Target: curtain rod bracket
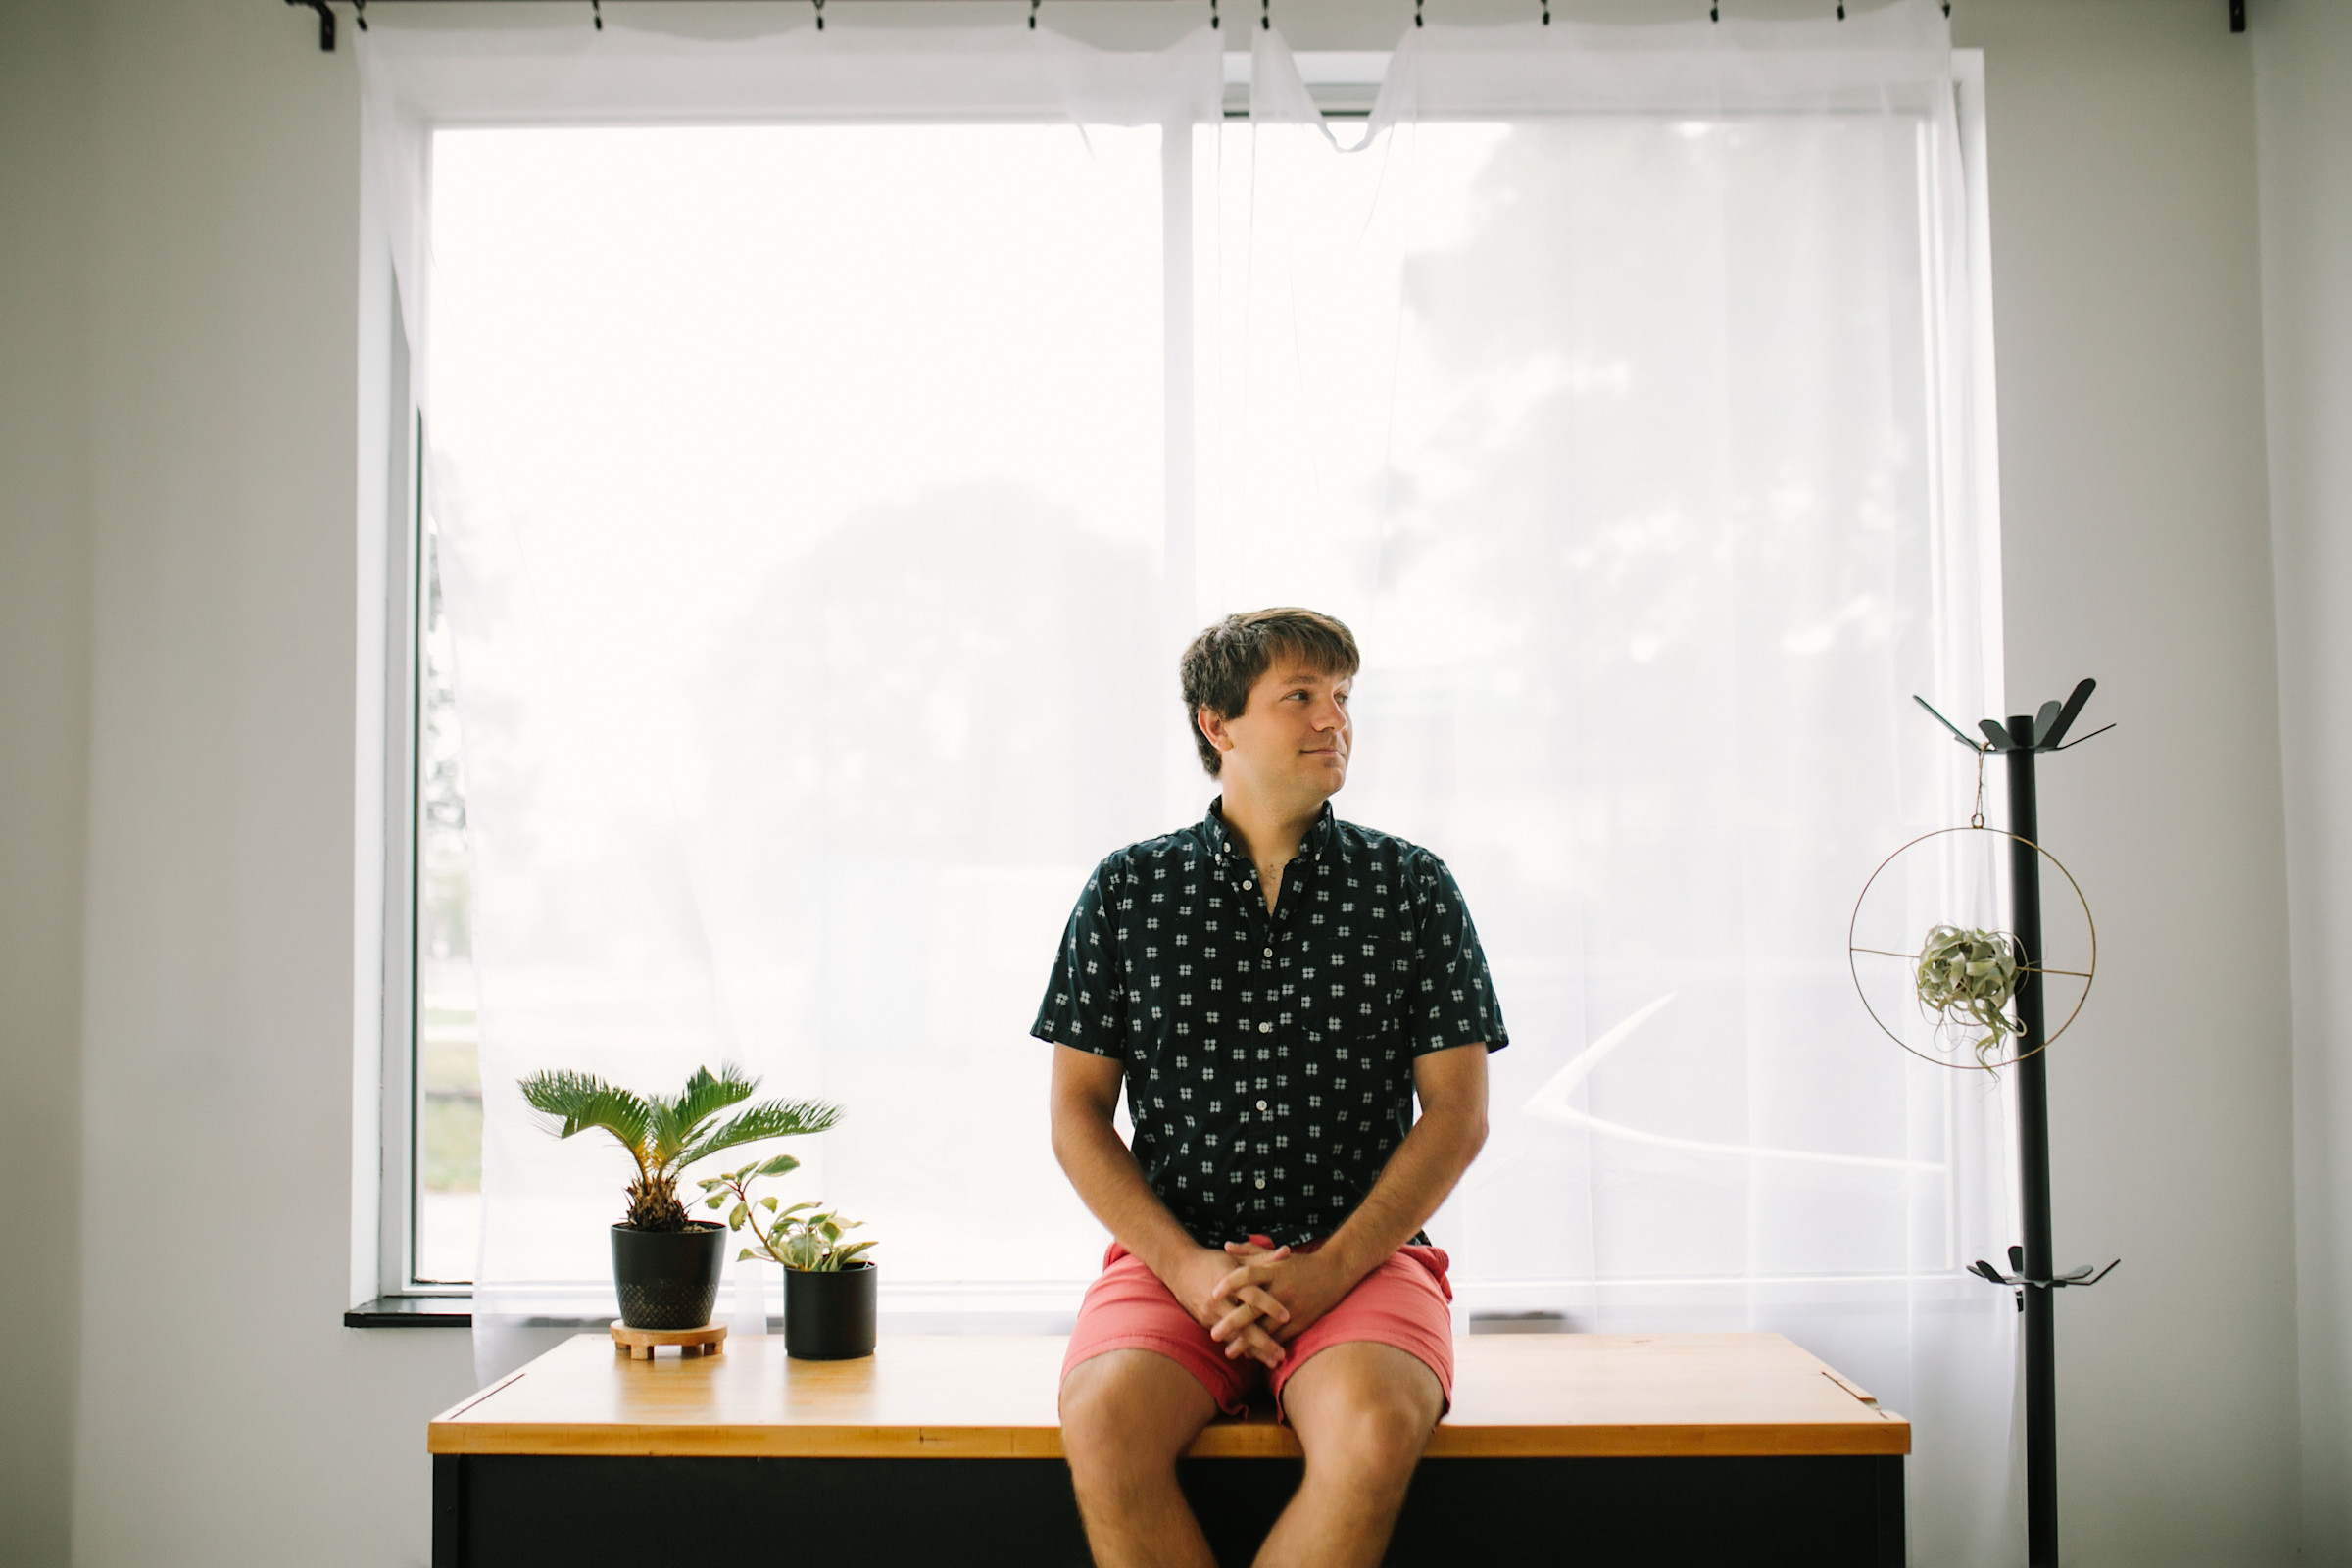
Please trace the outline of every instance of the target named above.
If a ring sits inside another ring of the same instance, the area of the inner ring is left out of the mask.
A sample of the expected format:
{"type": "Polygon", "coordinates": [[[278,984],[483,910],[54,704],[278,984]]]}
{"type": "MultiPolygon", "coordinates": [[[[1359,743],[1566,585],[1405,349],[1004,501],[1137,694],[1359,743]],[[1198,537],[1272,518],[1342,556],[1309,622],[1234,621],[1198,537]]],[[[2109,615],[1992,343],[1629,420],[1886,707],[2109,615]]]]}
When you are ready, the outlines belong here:
{"type": "MultiPolygon", "coordinates": [[[[336,20],[327,0],[285,0],[289,6],[312,9],[318,14],[319,46],[321,52],[334,52],[336,47],[336,20]]],[[[362,25],[364,31],[366,24],[363,17],[362,25]]]]}

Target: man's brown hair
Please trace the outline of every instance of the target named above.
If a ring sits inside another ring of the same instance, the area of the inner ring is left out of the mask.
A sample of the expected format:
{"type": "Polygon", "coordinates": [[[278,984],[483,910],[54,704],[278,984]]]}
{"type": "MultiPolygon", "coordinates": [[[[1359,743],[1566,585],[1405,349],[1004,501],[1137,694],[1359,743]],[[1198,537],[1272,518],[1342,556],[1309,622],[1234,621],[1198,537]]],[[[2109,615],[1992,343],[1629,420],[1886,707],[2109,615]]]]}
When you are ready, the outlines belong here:
{"type": "Polygon", "coordinates": [[[1221,770],[1221,755],[1201,730],[1197,715],[1202,707],[1228,720],[1243,713],[1251,688],[1279,655],[1295,658],[1320,673],[1342,678],[1353,676],[1360,666],[1357,647],[1349,628],[1333,616],[1296,607],[1280,607],[1228,615],[1201,631],[1187,648],[1179,664],[1186,718],[1205,770],[1214,778],[1221,770]]]}

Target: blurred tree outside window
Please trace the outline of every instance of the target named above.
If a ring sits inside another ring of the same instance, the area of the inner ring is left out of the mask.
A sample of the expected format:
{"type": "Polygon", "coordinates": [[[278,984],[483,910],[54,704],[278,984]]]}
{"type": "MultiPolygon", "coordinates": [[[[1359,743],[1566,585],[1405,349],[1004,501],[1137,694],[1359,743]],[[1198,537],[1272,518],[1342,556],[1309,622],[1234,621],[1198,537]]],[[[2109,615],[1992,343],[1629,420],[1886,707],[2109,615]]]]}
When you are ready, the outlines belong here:
{"type": "Polygon", "coordinates": [[[479,1231],[482,1112],[475,980],[471,937],[471,888],[454,646],[444,608],[436,536],[428,523],[422,544],[416,760],[417,811],[415,977],[416,1083],[414,1275],[418,1284],[463,1284],[472,1278],[479,1231]]]}

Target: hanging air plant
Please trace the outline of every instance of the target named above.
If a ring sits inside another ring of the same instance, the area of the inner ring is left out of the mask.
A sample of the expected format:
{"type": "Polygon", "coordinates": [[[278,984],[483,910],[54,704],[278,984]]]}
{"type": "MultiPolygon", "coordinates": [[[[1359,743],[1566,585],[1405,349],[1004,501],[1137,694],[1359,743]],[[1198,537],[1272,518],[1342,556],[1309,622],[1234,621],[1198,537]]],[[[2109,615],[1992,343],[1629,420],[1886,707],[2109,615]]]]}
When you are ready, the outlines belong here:
{"type": "Polygon", "coordinates": [[[1990,1070],[2008,1036],[2022,1034],[2022,1026],[2004,1011],[2015,995],[2021,974],[2014,941],[2003,933],[1939,924],[1932,928],[1916,963],[1915,990],[1923,1008],[1941,1019],[1939,1026],[1983,1033],[1968,1042],[1980,1065],[1990,1070]]]}

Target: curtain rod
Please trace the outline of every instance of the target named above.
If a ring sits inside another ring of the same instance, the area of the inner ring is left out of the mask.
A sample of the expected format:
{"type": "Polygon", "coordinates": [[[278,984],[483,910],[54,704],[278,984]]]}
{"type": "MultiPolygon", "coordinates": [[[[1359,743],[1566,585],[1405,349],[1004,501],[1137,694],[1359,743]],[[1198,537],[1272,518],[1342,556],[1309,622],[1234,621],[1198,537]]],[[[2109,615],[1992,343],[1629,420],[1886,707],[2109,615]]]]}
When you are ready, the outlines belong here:
{"type": "MultiPolygon", "coordinates": [[[[318,19],[320,52],[336,50],[337,20],[329,0],[284,0],[287,6],[314,9],[318,19]]],[[[564,3],[577,5],[580,0],[376,0],[377,4],[564,3]]],[[[2242,34],[2247,28],[2247,0],[2227,0],[2230,32],[2242,34]]],[[[368,27],[366,14],[368,0],[352,0],[355,20],[363,32],[368,27]]],[[[602,31],[601,0],[588,0],[594,28],[602,31]]],[[[1029,27],[1036,28],[1040,0],[1029,0],[1029,27]]],[[[1270,0],[1260,0],[1260,26],[1269,26],[1270,0]]],[[[812,0],[818,29],[823,30],[823,0],[812,0]]],[[[1710,21],[1720,21],[1720,0],[1710,0],[1710,21]]],[[[1212,26],[1218,26],[1217,0],[1208,0],[1212,26]]],[[[1422,25],[1422,0],[1414,0],[1414,24],[1422,25]]],[[[1541,0],[1544,24],[1550,23],[1550,0],[1541,0]]],[[[1837,0],[1837,16],[1842,21],[1846,14],[1845,0],[1837,0]]],[[[635,4],[672,4],[674,0],[630,0],[635,4]]],[[[1151,0],[1160,4],[1191,3],[1191,0],[1151,0]]],[[[1951,0],[1943,0],[1943,11],[1950,16],[1951,0]]],[[[1082,3],[1086,0],[1057,0],[1057,4],[1082,3]]]]}
{"type": "MultiPolygon", "coordinates": [[[[337,20],[329,0],[284,0],[289,7],[312,9],[318,17],[320,52],[335,52],[338,32],[337,20]]],[[[373,0],[377,5],[402,3],[460,4],[490,3],[553,3],[579,4],[581,0],[373,0]]],[[[353,14],[361,31],[368,30],[367,11],[369,0],[352,0],[353,14]]],[[[602,31],[601,0],[587,0],[594,28],[602,31]]],[[[631,4],[706,3],[706,0],[630,0],[631,4]]],[[[1041,0],[1029,0],[1029,26],[1034,31],[1041,0]]],[[[818,30],[824,29],[823,0],[813,0],[818,30]]],[[[1218,25],[1217,0],[1208,0],[1212,26],[1218,25]]],[[[1156,4],[1187,3],[1187,0],[1149,0],[1156,4]]],[[[1269,0],[1260,0],[1261,10],[1271,5],[1269,0]]],[[[1073,0],[1057,0],[1057,4],[1073,3],[1073,0]]]]}

